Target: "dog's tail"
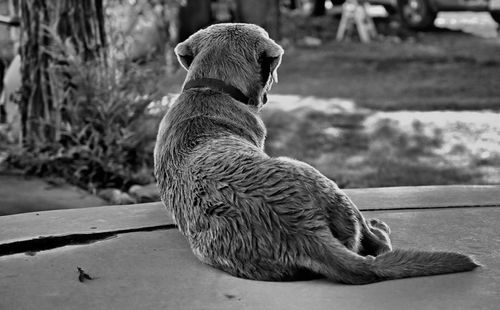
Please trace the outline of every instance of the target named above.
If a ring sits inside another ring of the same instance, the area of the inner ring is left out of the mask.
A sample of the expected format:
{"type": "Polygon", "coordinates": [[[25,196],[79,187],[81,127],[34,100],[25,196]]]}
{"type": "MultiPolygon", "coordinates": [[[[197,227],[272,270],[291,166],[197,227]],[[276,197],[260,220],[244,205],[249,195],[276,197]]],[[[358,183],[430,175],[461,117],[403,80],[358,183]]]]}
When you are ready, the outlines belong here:
{"type": "Polygon", "coordinates": [[[335,247],[330,247],[330,251],[325,251],[321,258],[309,265],[310,269],[316,272],[324,275],[333,280],[350,284],[366,284],[386,280],[413,277],[426,276],[459,272],[470,271],[479,266],[473,259],[468,256],[459,253],[449,252],[433,252],[410,250],[397,249],[380,255],[376,257],[363,257],[351,251],[344,247],[340,248],[338,243],[335,247]]]}
{"type": "Polygon", "coordinates": [[[410,250],[397,249],[378,256],[374,259],[372,269],[376,275],[382,279],[393,279],[411,277],[426,276],[459,272],[470,271],[479,266],[472,258],[463,254],[452,252],[434,252],[410,250]]]}

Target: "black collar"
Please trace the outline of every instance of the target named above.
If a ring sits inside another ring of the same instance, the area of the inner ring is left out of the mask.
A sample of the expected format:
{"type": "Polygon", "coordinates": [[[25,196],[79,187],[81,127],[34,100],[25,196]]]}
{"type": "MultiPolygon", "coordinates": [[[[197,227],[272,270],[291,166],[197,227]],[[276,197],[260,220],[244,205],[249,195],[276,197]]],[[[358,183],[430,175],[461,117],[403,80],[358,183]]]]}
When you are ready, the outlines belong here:
{"type": "Polygon", "coordinates": [[[198,78],[200,79],[189,80],[185,85],[183,89],[184,91],[189,89],[196,88],[208,88],[225,93],[229,95],[234,99],[243,103],[247,105],[256,105],[256,102],[252,99],[246,96],[242,91],[235,87],[226,83],[222,80],[210,78],[198,78]]]}

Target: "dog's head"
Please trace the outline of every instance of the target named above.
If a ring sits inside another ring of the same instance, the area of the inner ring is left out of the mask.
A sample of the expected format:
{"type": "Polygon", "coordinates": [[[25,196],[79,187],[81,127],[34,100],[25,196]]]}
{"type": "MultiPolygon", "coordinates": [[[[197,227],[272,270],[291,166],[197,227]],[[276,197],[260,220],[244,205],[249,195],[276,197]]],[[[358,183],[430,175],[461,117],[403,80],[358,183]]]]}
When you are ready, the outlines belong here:
{"type": "Polygon", "coordinates": [[[273,82],[278,82],[277,69],[281,62],[283,50],[275,41],[271,39],[266,31],[260,27],[252,24],[216,24],[197,32],[175,47],[175,52],[181,65],[188,71],[186,82],[194,79],[207,78],[219,79],[237,88],[250,98],[255,106],[259,109],[263,104],[264,99],[273,82]]]}

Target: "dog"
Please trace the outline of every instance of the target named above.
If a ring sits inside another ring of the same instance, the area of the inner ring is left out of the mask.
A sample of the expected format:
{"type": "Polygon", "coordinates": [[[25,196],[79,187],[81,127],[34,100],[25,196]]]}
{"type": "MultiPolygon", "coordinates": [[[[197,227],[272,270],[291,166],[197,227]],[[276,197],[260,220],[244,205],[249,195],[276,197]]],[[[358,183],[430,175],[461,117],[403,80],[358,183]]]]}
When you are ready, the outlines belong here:
{"type": "Polygon", "coordinates": [[[392,279],[468,271],[480,266],[469,257],[458,253],[392,249],[389,226],[377,219],[366,220],[351,200],[334,182],[306,163],[285,157],[271,158],[263,150],[266,129],[258,113],[267,100],[267,94],[273,83],[278,81],[277,72],[284,51],[261,27],[250,24],[216,24],[197,32],[175,47],[175,53],[187,73],[182,92],[161,121],[154,153],[155,172],[163,203],[171,212],[178,229],[186,237],[195,256],[202,262],[241,278],[271,281],[282,281],[298,279],[305,275],[319,275],[335,281],[350,284],[363,284],[392,279]]]}

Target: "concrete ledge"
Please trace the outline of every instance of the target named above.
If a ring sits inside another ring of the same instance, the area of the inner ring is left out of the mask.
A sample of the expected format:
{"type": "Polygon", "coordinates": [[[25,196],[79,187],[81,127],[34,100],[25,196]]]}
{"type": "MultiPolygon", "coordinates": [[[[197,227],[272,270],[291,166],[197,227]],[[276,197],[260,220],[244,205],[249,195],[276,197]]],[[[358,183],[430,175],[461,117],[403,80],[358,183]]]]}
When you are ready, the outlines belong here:
{"type": "Polygon", "coordinates": [[[7,174],[2,172],[0,175],[0,216],[37,211],[42,211],[61,209],[66,209],[85,208],[97,206],[104,206],[108,203],[102,199],[87,192],[82,189],[66,184],[55,186],[51,185],[43,180],[38,178],[32,178],[17,174],[7,174]],[[18,193],[13,196],[12,193],[18,193]]]}
{"type": "Polygon", "coordinates": [[[79,234],[92,234],[103,233],[160,226],[173,224],[172,218],[163,206],[161,202],[152,203],[85,208],[81,209],[61,210],[28,213],[6,216],[0,216],[0,245],[15,242],[46,237],[61,236],[79,234]]]}
{"type": "Polygon", "coordinates": [[[484,267],[472,272],[383,282],[364,286],[346,286],[321,279],[310,281],[284,282],[264,282],[239,279],[200,263],[191,252],[186,241],[173,225],[171,218],[160,202],[147,204],[50,211],[0,217],[0,249],[7,249],[0,257],[0,309],[238,309],[419,309],[496,309],[500,301],[500,240],[497,235],[500,218],[500,191],[500,186],[433,186],[422,187],[351,189],[346,191],[367,217],[377,217],[387,222],[393,231],[392,237],[395,247],[460,251],[474,256],[484,267]],[[93,278],[80,283],[77,267],[81,268],[93,278]]]}
{"type": "MultiPolygon", "coordinates": [[[[173,224],[172,218],[160,202],[152,203],[88,208],[27,213],[7,216],[0,216],[0,245],[20,241],[46,237],[63,236],[77,234],[92,234],[114,232],[129,230],[145,229],[173,224]]],[[[483,207],[500,206],[500,186],[423,186],[419,187],[401,187],[350,189],[345,190],[360,210],[389,210],[460,207],[483,207]]]]}
{"type": "MultiPolygon", "coordinates": [[[[73,245],[42,252],[0,256],[0,309],[191,309],[292,309],[368,309],[401,310],[441,309],[448,310],[497,309],[500,299],[500,242],[497,225],[500,220],[500,208],[477,208],[387,211],[368,212],[370,217],[379,217],[391,226],[395,246],[454,250],[474,255],[484,267],[473,272],[389,281],[363,286],[351,286],[334,283],[321,279],[310,281],[286,282],[264,282],[239,279],[200,263],[191,252],[184,238],[174,229],[121,234],[116,237],[85,245],[73,245]],[[94,279],[82,282],[78,281],[77,267],[81,268],[94,279]]],[[[71,210],[66,215],[71,218],[71,210]]]]}
{"type": "Polygon", "coordinates": [[[404,187],[369,188],[359,189],[346,189],[345,191],[351,198],[360,210],[388,210],[411,209],[434,208],[489,206],[500,206],[500,185],[450,185],[448,186],[426,186],[404,187]]]}

